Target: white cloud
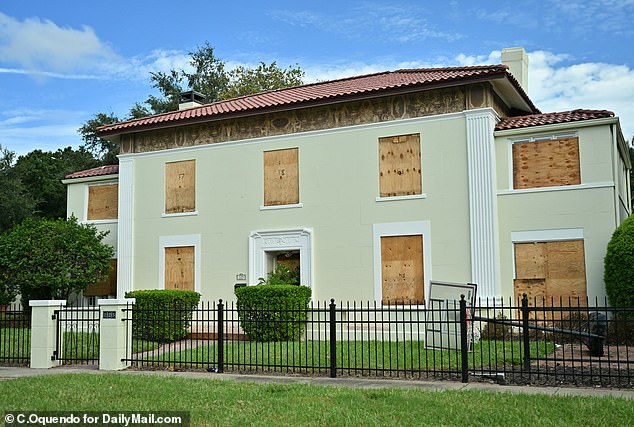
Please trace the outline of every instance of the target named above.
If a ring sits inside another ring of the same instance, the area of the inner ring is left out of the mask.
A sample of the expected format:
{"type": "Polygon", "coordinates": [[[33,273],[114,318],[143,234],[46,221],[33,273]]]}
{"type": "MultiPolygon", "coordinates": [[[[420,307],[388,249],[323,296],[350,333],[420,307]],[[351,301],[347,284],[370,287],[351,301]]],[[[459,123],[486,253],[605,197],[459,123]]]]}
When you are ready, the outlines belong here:
{"type": "Polygon", "coordinates": [[[61,27],[49,20],[45,20],[35,17],[21,21],[0,12],[0,63],[18,67],[41,77],[47,73],[56,74],[73,73],[99,70],[105,64],[117,63],[121,61],[116,53],[105,43],[99,39],[92,28],[85,26],[79,29],[61,27]]]}

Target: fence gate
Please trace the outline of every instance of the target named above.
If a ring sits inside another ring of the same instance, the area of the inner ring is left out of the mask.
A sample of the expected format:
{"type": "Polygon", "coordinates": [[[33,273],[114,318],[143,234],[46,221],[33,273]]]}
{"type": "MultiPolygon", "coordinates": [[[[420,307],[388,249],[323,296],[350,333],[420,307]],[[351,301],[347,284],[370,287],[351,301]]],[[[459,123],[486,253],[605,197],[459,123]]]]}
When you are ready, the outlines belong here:
{"type": "Polygon", "coordinates": [[[52,359],[61,361],[65,364],[98,364],[99,360],[99,343],[100,309],[97,307],[84,306],[80,307],[65,307],[55,311],[54,318],[56,321],[56,334],[57,338],[56,347],[52,359]]]}

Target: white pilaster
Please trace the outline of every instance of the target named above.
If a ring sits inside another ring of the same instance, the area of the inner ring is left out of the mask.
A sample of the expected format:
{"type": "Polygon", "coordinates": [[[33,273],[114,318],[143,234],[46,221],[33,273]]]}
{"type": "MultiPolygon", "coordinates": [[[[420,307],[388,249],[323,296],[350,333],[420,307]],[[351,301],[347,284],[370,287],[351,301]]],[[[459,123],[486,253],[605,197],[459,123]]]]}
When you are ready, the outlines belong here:
{"type": "Polygon", "coordinates": [[[122,157],[119,162],[119,197],[118,232],[117,287],[117,298],[124,298],[126,292],[133,290],[132,280],[133,276],[133,216],[134,208],[133,204],[134,186],[134,162],[132,158],[128,158],[122,157]]]}
{"type": "Polygon", "coordinates": [[[494,129],[498,117],[492,108],[466,111],[469,190],[469,204],[472,282],[478,285],[478,296],[484,298],[500,297],[501,293],[499,263],[499,248],[496,188],[496,172],[494,138],[494,129]]]}

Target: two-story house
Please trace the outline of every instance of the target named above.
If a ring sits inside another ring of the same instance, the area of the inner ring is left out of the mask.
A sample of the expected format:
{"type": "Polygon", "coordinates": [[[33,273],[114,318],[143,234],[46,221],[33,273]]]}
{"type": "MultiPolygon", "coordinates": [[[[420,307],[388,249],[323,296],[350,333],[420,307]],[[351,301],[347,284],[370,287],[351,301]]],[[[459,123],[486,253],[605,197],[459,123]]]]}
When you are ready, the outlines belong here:
{"type": "Polygon", "coordinates": [[[255,284],[280,263],[300,267],[301,283],[313,287],[313,300],[422,301],[429,293],[430,281],[474,282],[481,298],[510,297],[523,292],[543,297],[603,297],[603,257],[612,232],[630,214],[629,157],[618,119],[609,111],[585,110],[541,114],[526,94],[528,58],[522,48],[503,50],[503,65],[400,70],[303,85],[202,105],[191,92],[179,111],[109,125],[99,129],[100,136],[121,144],[120,165],[68,175],[68,211],[82,220],[111,228],[117,250],[117,296],[133,289],[194,289],[207,300],[232,298],[235,283],[255,284]]]}

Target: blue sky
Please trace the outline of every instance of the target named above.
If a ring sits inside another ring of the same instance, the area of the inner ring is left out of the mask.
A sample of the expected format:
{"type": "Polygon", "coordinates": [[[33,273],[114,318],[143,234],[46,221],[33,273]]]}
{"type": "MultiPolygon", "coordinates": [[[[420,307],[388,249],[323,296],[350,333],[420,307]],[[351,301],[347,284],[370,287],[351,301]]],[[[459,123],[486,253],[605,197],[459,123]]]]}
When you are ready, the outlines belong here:
{"type": "Polygon", "coordinates": [[[283,66],[298,64],[305,70],[307,82],[401,68],[499,63],[501,48],[523,46],[529,54],[529,95],[543,112],[584,108],[613,110],[620,118],[625,137],[629,140],[634,134],[634,0],[444,1],[330,1],[310,2],[292,1],[244,2],[186,1],[180,2],[142,1],[21,1],[0,3],[0,145],[22,155],[34,149],[53,150],[83,143],[75,130],[96,113],[111,111],[123,118],[135,101],[144,101],[152,91],[148,78],[149,72],[187,66],[187,53],[208,42],[215,47],[216,55],[231,66],[276,61],[283,66]]]}

